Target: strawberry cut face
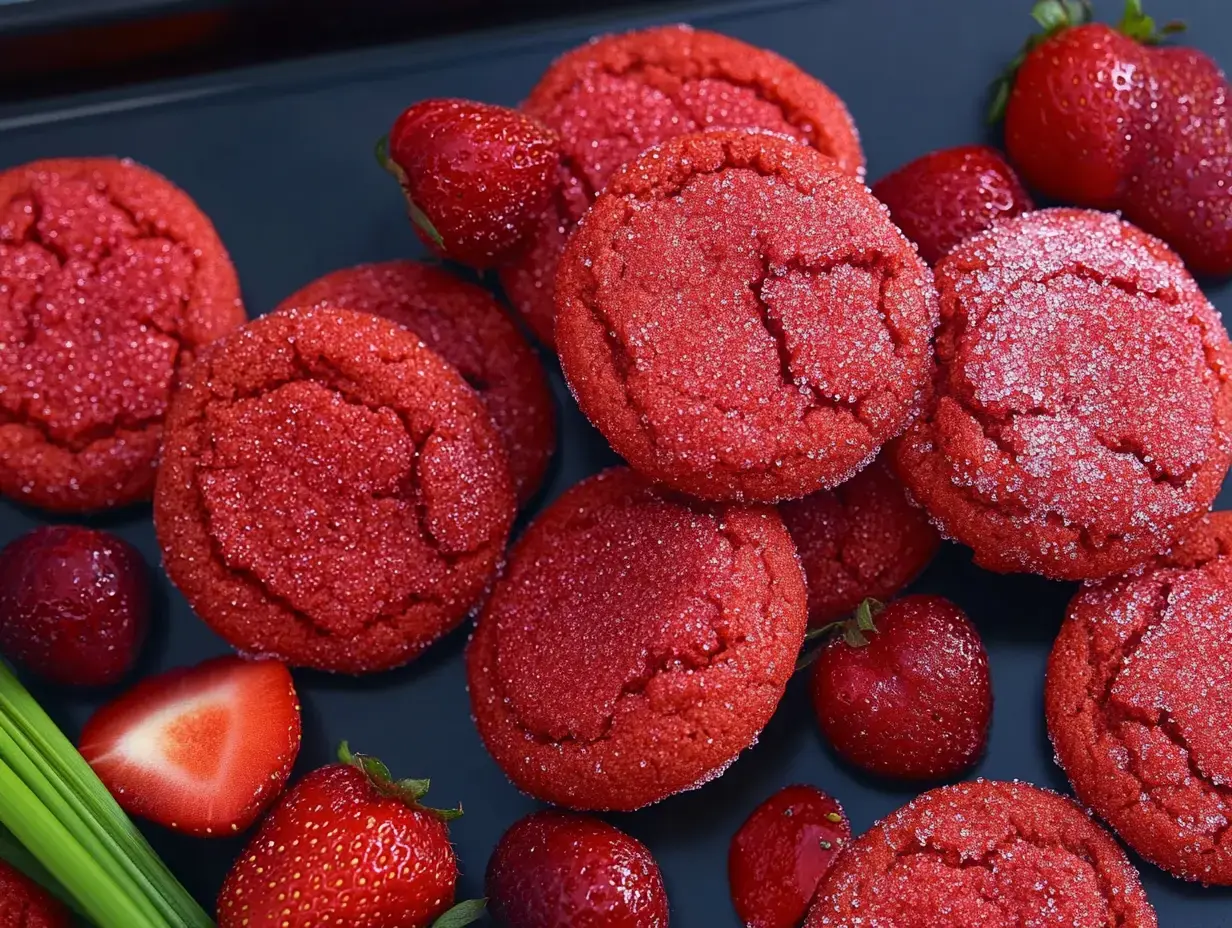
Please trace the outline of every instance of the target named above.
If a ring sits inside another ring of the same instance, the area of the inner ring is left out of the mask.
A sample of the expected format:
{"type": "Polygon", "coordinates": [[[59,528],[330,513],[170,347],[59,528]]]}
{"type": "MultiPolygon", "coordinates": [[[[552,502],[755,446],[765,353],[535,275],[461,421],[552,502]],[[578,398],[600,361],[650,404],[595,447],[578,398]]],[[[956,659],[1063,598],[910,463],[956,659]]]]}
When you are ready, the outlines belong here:
{"type": "Polygon", "coordinates": [[[278,662],[223,657],[186,670],[177,670],[148,680],[99,711],[86,726],[82,739],[82,754],[125,810],[178,831],[204,836],[233,833],[246,828],[283,788],[299,750],[301,727],[298,701],[288,670],[278,662]]]}

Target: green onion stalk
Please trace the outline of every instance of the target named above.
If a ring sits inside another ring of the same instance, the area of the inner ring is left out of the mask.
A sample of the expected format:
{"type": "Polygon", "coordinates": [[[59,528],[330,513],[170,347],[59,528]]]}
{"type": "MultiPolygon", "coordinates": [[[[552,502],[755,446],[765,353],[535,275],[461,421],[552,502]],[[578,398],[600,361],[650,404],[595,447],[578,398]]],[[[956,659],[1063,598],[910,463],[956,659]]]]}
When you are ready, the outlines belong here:
{"type": "Polygon", "coordinates": [[[213,928],[212,920],[177,881],[71,743],[2,661],[0,661],[0,826],[0,856],[52,890],[98,928],[213,928]]]}

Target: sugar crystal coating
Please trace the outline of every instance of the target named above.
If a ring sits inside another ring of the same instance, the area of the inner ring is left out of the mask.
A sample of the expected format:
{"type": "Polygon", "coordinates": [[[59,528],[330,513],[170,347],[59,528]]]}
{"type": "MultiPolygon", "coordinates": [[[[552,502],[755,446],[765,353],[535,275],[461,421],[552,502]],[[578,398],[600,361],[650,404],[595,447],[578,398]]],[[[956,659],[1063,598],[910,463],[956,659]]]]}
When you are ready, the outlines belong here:
{"type": "Polygon", "coordinates": [[[628,462],[647,476],[699,497],[779,501],[842,483],[871,461],[881,444],[905,428],[928,376],[936,303],[930,271],[865,188],[811,149],[763,132],[712,132],[678,138],[643,154],[613,178],[570,241],[557,278],[557,337],[562,366],[582,410],[628,462]]]}
{"type": "Polygon", "coordinates": [[[333,272],[315,280],[282,301],[278,309],[326,306],[371,313],[391,320],[413,332],[430,348],[455,367],[471,387],[479,392],[504,443],[519,499],[524,504],[540,485],[555,446],[555,417],[553,403],[544,372],[535,354],[496,300],[484,289],[429,265],[404,260],[362,265],[333,272]]]}
{"type": "Polygon", "coordinates": [[[500,558],[514,513],[514,496],[503,449],[482,403],[455,370],[399,325],[373,316],[336,309],[287,310],[254,321],[205,352],[174,397],[155,495],[155,523],[168,574],[203,620],[238,649],[302,666],[353,673],[386,669],[407,662],[463,619],[482,593],[500,558]]]}
{"type": "Polygon", "coordinates": [[[958,246],[936,268],[942,315],[932,402],[896,445],[893,461],[910,490],[948,535],[972,547],[978,564],[998,572],[1032,572],[1063,579],[1099,578],[1134,567],[1164,551],[1211,506],[1232,458],[1229,425],[1232,402],[1228,337],[1216,313],[1178,259],[1161,243],[1109,214],[1061,209],[1040,211],[1012,219],[958,246]]]}
{"type": "Polygon", "coordinates": [[[935,556],[941,540],[924,511],[915,505],[882,457],[856,476],[832,490],[825,490],[781,504],[780,512],[797,548],[809,588],[810,625],[820,626],[851,613],[865,598],[888,600],[913,581],[935,556]]]}
{"type": "Polygon", "coordinates": [[[118,506],[150,497],[164,418],[175,381],[201,347],[245,321],[235,270],[213,227],[189,197],[160,176],[129,161],[109,159],[61,159],[35,162],[0,173],[0,494],[48,510],[79,512],[118,506]]]}
{"type": "Polygon", "coordinates": [[[467,654],[472,710],[486,746],[516,786],[540,799],[575,809],[633,810],[713,780],[753,741],[776,707],[794,667],[806,624],[806,592],[791,542],[774,509],[728,504],[692,504],[654,487],[627,468],[615,468],[577,484],[537,518],[519,541],[481,616],[467,654]]]}
{"type": "Polygon", "coordinates": [[[647,148],[683,134],[714,129],[762,128],[795,138],[834,158],[845,172],[862,179],[865,164],[855,127],[843,102],[825,85],[774,53],[716,33],[675,25],[598,38],[563,55],[548,69],[523,106],[526,111],[557,132],[565,146],[560,187],[552,207],[545,213],[523,256],[501,271],[502,284],[537,336],[548,345],[553,343],[553,291],[556,268],[568,235],[614,172],[647,148]]]}
{"type": "Polygon", "coordinates": [[[1024,783],[979,780],[929,791],[873,826],[836,859],[820,888],[804,928],[1079,928],[1157,928],[1157,918],[1140,884],[1138,875],[1117,844],[1071,800],[1024,783]]]}
{"type": "Polygon", "coordinates": [[[1213,513],[1207,527],[1172,553],[1170,566],[1084,588],[1072,602],[1050,658],[1045,697],[1049,729],[1059,760],[1080,799],[1107,821],[1136,852],[1179,877],[1211,884],[1232,885],[1232,710],[1227,696],[1232,682],[1232,513],[1213,513]]]}

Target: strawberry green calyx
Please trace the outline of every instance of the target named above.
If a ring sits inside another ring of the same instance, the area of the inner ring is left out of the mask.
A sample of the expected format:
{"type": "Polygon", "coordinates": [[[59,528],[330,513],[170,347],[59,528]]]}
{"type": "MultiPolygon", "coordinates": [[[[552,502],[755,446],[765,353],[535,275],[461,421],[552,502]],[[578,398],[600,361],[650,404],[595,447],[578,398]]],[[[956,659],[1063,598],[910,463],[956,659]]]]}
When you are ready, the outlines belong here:
{"type": "Polygon", "coordinates": [[[378,164],[398,181],[407,201],[409,217],[414,225],[438,248],[444,248],[444,239],[429,218],[411,197],[406,173],[391,156],[389,152],[389,136],[382,136],[375,145],[374,153],[378,164]]]}
{"type": "Polygon", "coordinates": [[[1031,16],[1044,31],[1029,36],[1022,48],[992,85],[992,101],[989,108],[988,118],[989,124],[995,124],[1003,118],[1017,72],[1031,52],[1037,47],[1064,29],[1089,23],[1094,19],[1090,0],[1037,0],[1031,10],[1031,16]]]}
{"type": "Polygon", "coordinates": [[[457,904],[440,916],[430,928],[462,928],[479,920],[484,914],[486,907],[486,899],[478,899],[476,900],[468,900],[457,904]]]}
{"type": "Polygon", "coordinates": [[[437,809],[423,805],[421,801],[429,791],[430,779],[407,779],[395,780],[386,765],[376,757],[352,752],[345,741],[339,746],[338,756],[340,763],[357,769],[364,773],[371,787],[383,796],[403,803],[414,810],[428,812],[446,823],[460,817],[463,813],[461,805],[454,809],[437,809]]]}
{"type": "Polygon", "coordinates": [[[1185,30],[1187,25],[1179,21],[1171,21],[1158,28],[1154,19],[1144,13],[1141,0],[1126,0],[1125,9],[1117,30],[1127,36],[1145,44],[1159,44],[1170,36],[1185,30]]]}
{"type": "MultiPolygon", "coordinates": [[[[821,627],[809,630],[805,636],[805,643],[839,633],[850,647],[863,647],[869,645],[867,635],[878,631],[873,618],[885,609],[885,604],[873,598],[865,598],[849,618],[836,621],[821,627]]],[[[824,649],[824,645],[803,651],[795,666],[795,673],[812,664],[824,649]]]]}

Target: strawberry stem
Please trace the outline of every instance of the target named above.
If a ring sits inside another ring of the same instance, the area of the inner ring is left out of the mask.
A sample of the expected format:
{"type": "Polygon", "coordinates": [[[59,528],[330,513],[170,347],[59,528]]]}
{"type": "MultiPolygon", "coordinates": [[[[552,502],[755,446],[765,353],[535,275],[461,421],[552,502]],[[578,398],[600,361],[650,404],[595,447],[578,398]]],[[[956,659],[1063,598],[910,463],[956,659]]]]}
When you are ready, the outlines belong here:
{"type": "Polygon", "coordinates": [[[484,914],[486,907],[486,899],[466,900],[454,906],[443,914],[433,923],[432,928],[462,928],[479,920],[484,914]]]}
{"type": "Polygon", "coordinates": [[[987,116],[989,124],[995,124],[1003,118],[1017,73],[1031,51],[1064,29],[1088,23],[1093,20],[1093,11],[1090,0],[1039,0],[1033,5],[1030,15],[1044,31],[1029,36],[1024,45],[997,79],[992,83],[991,100],[987,116]]]}
{"type": "Polygon", "coordinates": [[[342,764],[354,767],[364,773],[371,787],[383,796],[399,801],[413,809],[429,813],[446,823],[462,816],[463,812],[461,805],[454,809],[439,809],[426,806],[420,803],[430,789],[430,779],[409,779],[395,780],[386,765],[376,757],[352,752],[347,742],[343,741],[338,749],[338,759],[342,764]]]}
{"type": "Polygon", "coordinates": [[[1127,36],[1145,44],[1158,44],[1171,35],[1185,30],[1185,23],[1178,21],[1171,21],[1161,27],[1157,27],[1154,19],[1144,12],[1141,0],[1126,0],[1123,15],[1117,29],[1127,36]]]}

